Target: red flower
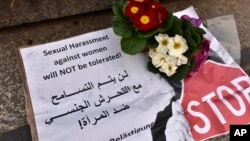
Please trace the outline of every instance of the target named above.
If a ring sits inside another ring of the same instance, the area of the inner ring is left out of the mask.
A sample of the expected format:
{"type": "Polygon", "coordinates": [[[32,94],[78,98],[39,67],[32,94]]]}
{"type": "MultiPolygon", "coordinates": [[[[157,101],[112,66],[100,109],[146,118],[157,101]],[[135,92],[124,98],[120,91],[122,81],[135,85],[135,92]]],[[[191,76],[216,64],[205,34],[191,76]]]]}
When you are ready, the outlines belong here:
{"type": "Polygon", "coordinates": [[[159,28],[162,26],[163,20],[164,22],[167,18],[167,10],[164,6],[163,8],[159,2],[152,2],[149,0],[130,0],[128,5],[125,8],[125,15],[130,18],[130,21],[141,31],[147,32],[148,31],[155,28],[159,28]]]}
{"type": "Polygon", "coordinates": [[[150,3],[151,0],[130,0],[130,2],[134,2],[143,3],[150,3]]]}
{"type": "Polygon", "coordinates": [[[167,10],[164,6],[163,8],[159,2],[155,2],[151,4],[151,8],[155,10],[157,14],[157,17],[159,21],[159,23],[161,23],[166,20],[168,15],[167,10]]]}
{"type": "Polygon", "coordinates": [[[132,19],[133,24],[140,30],[145,32],[149,31],[154,28],[158,28],[162,25],[160,25],[158,20],[157,19],[156,12],[153,10],[149,10],[147,11],[137,19],[132,19]]]}
{"type": "Polygon", "coordinates": [[[134,2],[130,2],[125,9],[125,15],[132,19],[139,18],[144,12],[145,14],[146,9],[145,5],[138,3],[134,2]]]}

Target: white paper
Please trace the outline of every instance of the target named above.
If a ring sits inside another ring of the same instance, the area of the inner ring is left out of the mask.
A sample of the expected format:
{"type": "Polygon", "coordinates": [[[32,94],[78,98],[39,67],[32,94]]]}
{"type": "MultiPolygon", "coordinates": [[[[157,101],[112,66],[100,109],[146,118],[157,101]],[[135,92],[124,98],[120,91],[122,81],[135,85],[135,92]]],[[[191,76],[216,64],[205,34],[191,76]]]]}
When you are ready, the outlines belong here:
{"type": "Polygon", "coordinates": [[[236,63],[240,64],[241,54],[241,50],[240,41],[238,35],[236,24],[233,15],[223,15],[225,16],[221,16],[209,19],[205,21],[205,23],[208,29],[216,38],[224,48],[228,51],[235,61],[236,63]]]}
{"type": "Polygon", "coordinates": [[[153,124],[157,113],[169,104],[170,100],[174,94],[173,90],[165,80],[154,74],[148,71],[146,67],[147,59],[145,54],[141,54],[134,56],[124,54],[120,49],[120,38],[114,35],[113,30],[111,28],[78,36],[73,38],[28,48],[21,49],[26,75],[35,116],[37,131],[38,131],[39,141],[67,141],[71,140],[106,141],[125,138],[133,140],[133,135],[138,134],[136,140],[150,139],[150,128],[153,124]],[[76,48],[69,49],[71,44],[85,42],[100,37],[106,37],[109,39],[76,48]],[[76,56],[74,60],[66,62],[61,65],[55,65],[55,61],[67,57],[76,56]],[[95,64],[95,60],[105,58],[103,63],[95,64]],[[92,55],[83,57],[82,53],[91,52],[92,55]],[[114,55],[113,60],[112,58],[106,59],[110,55],[114,55]],[[79,69],[79,66],[84,66],[87,68],[79,69]],[[66,51],[58,52],[60,48],[66,51]],[[49,51],[55,54],[48,55],[49,51]]]}

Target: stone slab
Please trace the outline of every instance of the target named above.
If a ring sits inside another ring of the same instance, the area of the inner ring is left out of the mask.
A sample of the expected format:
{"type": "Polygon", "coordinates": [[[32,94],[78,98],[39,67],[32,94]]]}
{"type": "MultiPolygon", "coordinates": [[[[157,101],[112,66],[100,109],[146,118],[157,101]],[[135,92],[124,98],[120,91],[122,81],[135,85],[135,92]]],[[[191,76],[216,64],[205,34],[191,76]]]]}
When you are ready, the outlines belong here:
{"type": "Polygon", "coordinates": [[[111,8],[113,0],[1,0],[0,5],[0,28],[27,23],[57,18],[68,16],[96,11],[98,11],[106,9],[111,8]]]}

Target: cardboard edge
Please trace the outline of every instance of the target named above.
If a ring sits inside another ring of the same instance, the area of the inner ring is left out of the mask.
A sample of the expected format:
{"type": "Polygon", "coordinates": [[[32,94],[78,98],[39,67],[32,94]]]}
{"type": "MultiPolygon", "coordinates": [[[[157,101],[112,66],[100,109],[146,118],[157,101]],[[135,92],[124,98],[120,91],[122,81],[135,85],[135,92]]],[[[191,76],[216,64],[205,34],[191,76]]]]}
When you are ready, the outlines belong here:
{"type": "Polygon", "coordinates": [[[17,56],[18,68],[21,75],[22,85],[24,95],[25,99],[25,110],[27,115],[28,125],[29,123],[32,139],[32,141],[38,141],[38,135],[35,120],[34,113],[30,96],[30,94],[27,82],[26,73],[25,71],[23,62],[21,52],[20,53],[21,48],[18,48],[16,51],[17,56]]]}

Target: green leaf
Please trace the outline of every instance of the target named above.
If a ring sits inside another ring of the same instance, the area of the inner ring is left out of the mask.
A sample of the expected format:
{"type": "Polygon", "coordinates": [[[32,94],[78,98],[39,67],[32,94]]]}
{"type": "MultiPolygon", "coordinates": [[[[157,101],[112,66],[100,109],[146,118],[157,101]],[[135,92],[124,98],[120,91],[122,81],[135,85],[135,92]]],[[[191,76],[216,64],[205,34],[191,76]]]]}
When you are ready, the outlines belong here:
{"type": "Polygon", "coordinates": [[[171,37],[172,37],[176,35],[177,33],[175,32],[178,32],[179,33],[180,31],[180,34],[182,29],[180,29],[181,27],[181,23],[179,19],[177,18],[179,17],[173,16],[172,17],[172,23],[168,30],[165,32],[171,37]]]}
{"type": "Polygon", "coordinates": [[[192,37],[194,41],[195,41],[197,45],[200,45],[202,40],[201,37],[203,37],[196,32],[195,31],[193,28],[192,33],[192,37]]]}
{"type": "Polygon", "coordinates": [[[154,29],[148,32],[146,32],[138,31],[138,35],[143,38],[149,38],[153,36],[161,30],[158,28],[156,29],[154,29]]]}
{"type": "Polygon", "coordinates": [[[191,62],[191,61],[197,51],[195,48],[190,48],[190,50],[188,50],[185,54],[185,55],[188,59],[187,65],[188,63],[190,66],[191,62]]]}
{"type": "Polygon", "coordinates": [[[175,34],[179,35],[183,35],[183,31],[180,24],[176,24],[173,26],[174,32],[175,34]]]}
{"type": "Polygon", "coordinates": [[[192,33],[190,28],[186,29],[184,32],[184,36],[186,39],[188,43],[188,46],[191,47],[196,47],[197,45],[195,41],[194,41],[192,37],[192,33]]]}
{"type": "Polygon", "coordinates": [[[184,36],[187,41],[188,46],[188,50],[187,51],[184,55],[188,58],[188,64],[190,64],[190,60],[193,58],[194,54],[195,53],[197,48],[195,42],[192,38],[192,35],[190,34],[192,34],[190,30],[191,29],[186,29],[184,32],[184,36]]]}
{"type": "Polygon", "coordinates": [[[112,8],[112,10],[116,18],[120,20],[120,21],[125,23],[127,24],[131,23],[130,22],[126,16],[125,17],[124,12],[123,10],[125,5],[126,7],[126,2],[128,1],[124,0],[120,0],[115,2],[114,1],[112,8]]]}
{"type": "Polygon", "coordinates": [[[156,48],[157,47],[159,43],[156,41],[154,37],[149,38],[147,40],[147,44],[145,45],[149,48],[156,48]]]}
{"type": "Polygon", "coordinates": [[[133,34],[133,36],[129,38],[122,38],[121,41],[121,47],[122,51],[128,54],[133,55],[134,55],[140,52],[145,48],[146,44],[146,39],[144,38],[139,37],[137,34],[133,34]]]}
{"type": "Polygon", "coordinates": [[[157,74],[155,73],[159,73],[159,71],[152,63],[150,58],[147,65],[148,70],[151,72],[157,74]]]}
{"type": "Polygon", "coordinates": [[[183,27],[182,23],[179,18],[176,17],[174,18],[175,22],[173,25],[174,33],[178,35],[183,35],[183,32],[182,25],[183,27]]]}
{"type": "Polygon", "coordinates": [[[206,31],[201,28],[195,28],[196,32],[197,32],[202,35],[202,34],[206,34],[206,31]]]}
{"type": "Polygon", "coordinates": [[[201,33],[200,35],[199,31],[198,33],[195,27],[191,27],[191,29],[190,27],[191,35],[193,39],[196,43],[197,45],[201,44],[202,39],[203,37],[201,33]]]}
{"type": "Polygon", "coordinates": [[[169,12],[168,13],[168,18],[167,19],[163,24],[161,32],[167,32],[169,30],[173,23],[173,19],[174,19],[173,13],[169,12]]]}
{"type": "Polygon", "coordinates": [[[182,20],[182,24],[184,29],[186,29],[192,27],[193,27],[193,25],[190,21],[186,20],[182,20]]]}
{"type": "Polygon", "coordinates": [[[112,6],[112,10],[115,15],[123,15],[123,8],[126,2],[126,0],[119,0],[117,1],[118,0],[114,1],[112,6]]]}
{"type": "Polygon", "coordinates": [[[190,64],[190,71],[194,70],[196,65],[196,61],[195,63],[194,59],[191,59],[190,64]]]}
{"type": "Polygon", "coordinates": [[[190,70],[192,66],[188,65],[181,65],[183,66],[179,66],[178,70],[177,68],[177,73],[176,73],[169,78],[169,79],[176,80],[181,80],[186,77],[190,70]]]}
{"type": "Polygon", "coordinates": [[[133,35],[133,31],[134,32],[132,27],[128,25],[121,21],[115,16],[112,22],[113,29],[116,34],[125,38],[129,38],[133,35]]]}
{"type": "Polygon", "coordinates": [[[203,35],[199,33],[203,31],[204,30],[197,30],[200,28],[197,28],[189,24],[185,24],[185,28],[186,28],[184,32],[184,37],[186,38],[188,45],[189,49],[188,50],[185,54],[185,56],[189,59],[188,64],[192,63],[190,62],[195,54],[200,50],[199,47],[201,44],[203,39],[203,35]]]}

